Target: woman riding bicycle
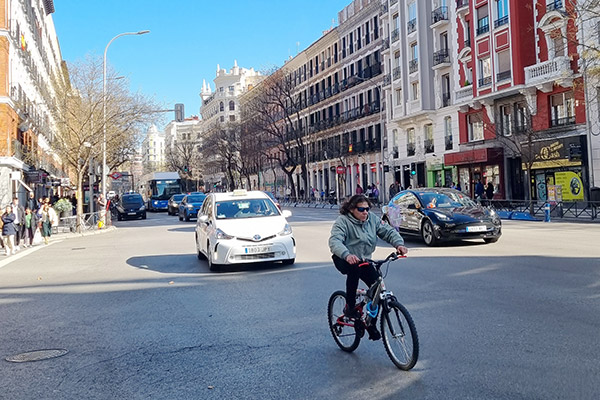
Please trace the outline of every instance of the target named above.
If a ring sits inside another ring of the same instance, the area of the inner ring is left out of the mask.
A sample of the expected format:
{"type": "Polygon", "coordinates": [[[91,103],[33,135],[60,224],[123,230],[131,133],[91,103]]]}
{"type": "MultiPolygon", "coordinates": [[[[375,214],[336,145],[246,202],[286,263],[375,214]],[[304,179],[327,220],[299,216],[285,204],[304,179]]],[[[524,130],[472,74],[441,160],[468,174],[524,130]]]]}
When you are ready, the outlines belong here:
{"type": "MultiPolygon", "coordinates": [[[[360,318],[355,302],[358,285],[360,279],[370,287],[378,278],[378,274],[374,267],[370,265],[361,267],[357,266],[364,259],[370,259],[376,247],[378,237],[395,247],[398,253],[405,255],[408,251],[400,234],[389,225],[384,223],[374,214],[369,212],[370,208],[369,200],[363,194],[357,194],[348,199],[340,208],[340,215],[336,220],[331,230],[329,245],[335,267],[346,276],[346,304],[345,315],[350,318],[360,318]]],[[[370,340],[378,340],[381,336],[373,322],[368,329],[370,340]]]]}

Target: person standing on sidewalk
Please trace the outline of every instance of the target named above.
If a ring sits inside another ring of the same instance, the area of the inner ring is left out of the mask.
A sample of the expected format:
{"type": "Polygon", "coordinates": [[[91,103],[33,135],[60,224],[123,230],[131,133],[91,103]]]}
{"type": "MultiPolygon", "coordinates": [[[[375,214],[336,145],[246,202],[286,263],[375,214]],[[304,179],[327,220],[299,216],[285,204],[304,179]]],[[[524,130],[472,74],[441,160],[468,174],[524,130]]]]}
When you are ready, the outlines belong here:
{"type": "Polygon", "coordinates": [[[16,196],[13,200],[12,207],[15,218],[14,223],[16,231],[15,240],[15,250],[18,251],[20,250],[20,244],[25,232],[24,220],[25,212],[23,207],[19,205],[19,200],[16,196]]]}
{"type": "Polygon", "coordinates": [[[38,228],[38,219],[36,213],[32,212],[32,211],[28,205],[25,211],[24,224],[25,228],[24,241],[24,247],[33,247],[33,241],[35,233],[38,228]]]}
{"type": "Polygon", "coordinates": [[[29,207],[32,212],[33,212],[39,208],[39,204],[36,200],[35,198],[35,194],[32,190],[30,193],[29,191],[29,195],[28,199],[26,203],[26,207],[29,207]]]}
{"type": "Polygon", "coordinates": [[[105,218],[106,214],[106,206],[107,202],[102,193],[101,192],[97,200],[97,206],[102,227],[106,224],[105,218]]]}
{"type": "Polygon", "coordinates": [[[44,203],[41,209],[41,232],[44,239],[44,243],[47,244],[52,233],[52,226],[58,224],[58,217],[56,213],[52,207],[48,203],[44,203]]]}
{"type": "Polygon", "coordinates": [[[6,255],[9,256],[16,253],[14,241],[16,232],[16,228],[14,224],[15,216],[11,204],[5,207],[5,211],[1,218],[3,223],[2,232],[3,239],[5,246],[6,251],[6,255]]]}

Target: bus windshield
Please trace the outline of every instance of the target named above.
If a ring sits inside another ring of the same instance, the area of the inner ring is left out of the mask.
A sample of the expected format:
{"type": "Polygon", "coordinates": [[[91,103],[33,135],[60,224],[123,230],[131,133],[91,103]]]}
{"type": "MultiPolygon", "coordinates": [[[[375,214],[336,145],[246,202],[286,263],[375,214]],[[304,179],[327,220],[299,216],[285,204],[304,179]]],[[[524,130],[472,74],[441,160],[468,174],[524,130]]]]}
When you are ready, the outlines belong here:
{"type": "Polygon", "coordinates": [[[156,200],[168,200],[172,195],[181,193],[181,185],[179,180],[151,180],[149,186],[151,190],[151,199],[156,200]]]}

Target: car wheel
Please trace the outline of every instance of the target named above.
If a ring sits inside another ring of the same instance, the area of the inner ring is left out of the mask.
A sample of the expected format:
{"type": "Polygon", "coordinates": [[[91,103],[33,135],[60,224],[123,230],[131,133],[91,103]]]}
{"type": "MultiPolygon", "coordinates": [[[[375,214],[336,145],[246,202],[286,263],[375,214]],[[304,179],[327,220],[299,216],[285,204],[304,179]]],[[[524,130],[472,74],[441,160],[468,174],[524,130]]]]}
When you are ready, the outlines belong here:
{"type": "Polygon", "coordinates": [[[197,257],[199,260],[203,260],[206,259],[205,255],[202,253],[198,244],[198,238],[196,233],[195,237],[196,243],[197,257]]]}
{"type": "Polygon", "coordinates": [[[295,260],[295,258],[290,258],[292,259],[287,259],[282,261],[282,264],[285,265],[290,265],[294,264],[295,260]]]}
{"type": "Polygon", "coordinates": [[[425,220],[423,223],[421,231],[423,240],[427,246],[434,246],[436,243],[436,239],[435,237],[433,224],[429,220],[425,220]]]}
{"type": "Polygon", "coordinates": [[[145,213],[142,214],[142,218],[144,221],[147,217],[147,214],[145,213]]]}
{"type": "Polygon", "coordinates": [[[210,242],[208,243],[207,244],[207,261],[209,268],[210,271],[215,272],[219,270],[221,265],[213,263],[213,257],[212,250],[210,242]]]}
{"type": "Polygon", "coordinates": [[[497,238],[484,238],[484,242],[487,244],[491,243],[495,243],[500,239],[496,237],[497,238]]]}

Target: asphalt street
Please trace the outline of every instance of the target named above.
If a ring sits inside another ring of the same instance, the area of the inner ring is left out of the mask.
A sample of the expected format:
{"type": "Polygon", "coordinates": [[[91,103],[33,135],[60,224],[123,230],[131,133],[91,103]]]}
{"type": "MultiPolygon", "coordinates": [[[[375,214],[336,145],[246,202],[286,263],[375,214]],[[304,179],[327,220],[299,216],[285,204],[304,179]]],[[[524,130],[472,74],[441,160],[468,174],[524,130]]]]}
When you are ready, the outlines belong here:
{"type": "MultiPolygon", "coordinates": [[[[115,222],[116,229],[92,236],[59,238],[49,245],[22,251],[14,257],[0,259],[0,398],[13,399],[367,399],[600,399],[600,348],[597,341],[600,330],[600,225],[590,224],[504,221],[502,238],[495,244],[471,241],[428,248],[416,239],[406,239],[410,257],[390,264],[386,284],[410,311],[416,323],[421,345],[420,359],[413,371],[401,372],[388,359],[382,343],[364,340],[354,354],[343,353],[333,342],[325,319],[328,295],[344,286],[344,278],[332,267],[326,241],[337,211],[294,208],[290,219],[298,245],[297,263],[293,266],[267,265],[230,268],[226,272],[210,273],[205,262],[196,258],[193,236],[195,221],[185,223],[164,214],[149,214],[147,220],[115,222]],[[15,363],[4,359],[29,351],[66,348],[67,355],[42,361],[15,363]]],[[[382,242],[374,256],[383,258],[393,249],[382,242]]]]}

